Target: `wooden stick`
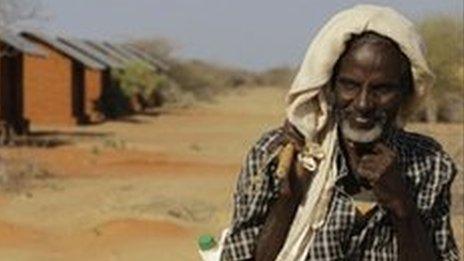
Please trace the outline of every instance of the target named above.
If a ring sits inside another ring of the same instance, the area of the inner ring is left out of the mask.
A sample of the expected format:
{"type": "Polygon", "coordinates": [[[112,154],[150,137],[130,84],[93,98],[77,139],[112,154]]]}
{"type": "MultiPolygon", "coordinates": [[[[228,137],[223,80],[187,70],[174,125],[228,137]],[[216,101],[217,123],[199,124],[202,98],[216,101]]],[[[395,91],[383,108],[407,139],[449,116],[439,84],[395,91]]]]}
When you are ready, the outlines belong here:
{"type": "Polygon", "coordinates": [[[287,176],[291,166],[294,156],[295,150],[293,145],[290,141],[289,143],[285,145],[281,152],[279,154],[279,161],[277,169],[277,175],[278,177],[283,179],[287,176]]]}

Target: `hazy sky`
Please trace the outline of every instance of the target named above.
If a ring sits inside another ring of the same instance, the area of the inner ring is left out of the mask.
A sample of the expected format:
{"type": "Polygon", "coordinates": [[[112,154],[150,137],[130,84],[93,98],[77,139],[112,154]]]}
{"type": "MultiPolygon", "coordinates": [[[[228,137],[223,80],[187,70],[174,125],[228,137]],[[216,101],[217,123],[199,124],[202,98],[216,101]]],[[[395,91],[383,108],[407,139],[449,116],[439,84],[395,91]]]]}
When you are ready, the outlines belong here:
{"type": "Polygon", "coordinates": [[[245,67],[251,69],[262,69],[283,65],[295,65],[300,62],[309,42],[321,25],[337,11],[361,3],[372,3],[390,6],[402,12],[413,20],[418,20],[425,15],[433,13],[442,13],[456,15],[461,15],[463,11],[463,0],[418,0],[366,1],[344,0],[315,1],[301,0],[164,0],[41,0],[45,7],[52,16],[44,27],[52,32],[60,32],[79,37],[96,39],[119,40],[140,37],[166,37],[176,43],[181,48],[176,52],[179,56],[205,59],[225,64],[245,67]]]}

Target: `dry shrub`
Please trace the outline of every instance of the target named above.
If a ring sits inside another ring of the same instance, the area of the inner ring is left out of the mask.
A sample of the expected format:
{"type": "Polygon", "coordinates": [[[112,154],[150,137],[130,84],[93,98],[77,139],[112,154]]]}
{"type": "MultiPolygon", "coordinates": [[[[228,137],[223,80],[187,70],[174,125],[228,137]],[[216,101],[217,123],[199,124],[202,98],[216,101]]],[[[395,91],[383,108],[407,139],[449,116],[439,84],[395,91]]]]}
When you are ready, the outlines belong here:
{"type": "Polygon", "coordinates": [[[289,87],[293,78],[296,73],[296,70],[290,67],[276,67],[262,72],[257,75],[257,84],[259,85],[272,86],[279,86],[287,88],[289,87]]]}
{"type": "Polygon", "coordinates": [[[46,179],[52,177],[51,173],[44,169],[39,166],[36,162],[30,161],[19,160],[9,159],[0,159],[0,191],[9,192],[19,192],[30,186],[30,182],[34,180],[39,180],[46,179]]]}
{"type": "Polygon", "coordinates": [[[229,89],[252,83],[255,79],[252,73],[242,70],[197,60],[193,60],[189,61],[181,61],[173,62],[168,76],[174,81],[182,92],[191,93],[196,98],[202,100],[209,100],[215,95],[223,92],[229,89]]]}
{"type": "Polygon", "coordinates": [[[441,102],[438,107],[438,121],[443,122],[462,122],[464,119],[464,99],[463,94],[455,93],[445,93],[441,98],[441,102]]]}
{"type": "Polygon", "coordinates": [[[464,28],[463,21],[457,17],[437,15],[427,17],[419,24],[419,28],[428,48],[427,57],[430,66],[436,77],[435,87],[431,91],[431,98],[426,105],[425,110],[431,110],[425,114],[428,121],[444,121],[448,122],[463,121],[464,69],[463,60],[464,62],[464,44],[463,40],[464,34],[464,28]]]}
{"type": "Polygon", "coordinates": [[[133,46],[140,50],[141,50],[149,55],[162,60],[166,61],[170,59],[172,54],[175,50],[179,49],[179,45],[175,43],[172,39],[170,39],[163,37],[149,37],[147,38],[135,39],[127,42],[128,45],[133,46]]]}

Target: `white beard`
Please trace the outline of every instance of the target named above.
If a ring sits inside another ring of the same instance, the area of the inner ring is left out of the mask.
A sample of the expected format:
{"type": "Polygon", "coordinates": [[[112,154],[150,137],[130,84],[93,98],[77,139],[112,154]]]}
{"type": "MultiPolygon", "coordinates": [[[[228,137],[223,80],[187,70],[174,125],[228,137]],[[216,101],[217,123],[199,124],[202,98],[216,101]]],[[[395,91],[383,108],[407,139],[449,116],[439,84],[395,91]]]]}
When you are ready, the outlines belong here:
{"type": "Polygon", "coordinates": [[[353,142],[362,143],[370,143],[374,141],[379,138],[382,135],[384,124],[380,123],[376,123],[374,127],[368,130],[361,130],[352,128],[347,120],[343,120],[341,126],[341,131],[344,137],[349,140],[353,142]]]}

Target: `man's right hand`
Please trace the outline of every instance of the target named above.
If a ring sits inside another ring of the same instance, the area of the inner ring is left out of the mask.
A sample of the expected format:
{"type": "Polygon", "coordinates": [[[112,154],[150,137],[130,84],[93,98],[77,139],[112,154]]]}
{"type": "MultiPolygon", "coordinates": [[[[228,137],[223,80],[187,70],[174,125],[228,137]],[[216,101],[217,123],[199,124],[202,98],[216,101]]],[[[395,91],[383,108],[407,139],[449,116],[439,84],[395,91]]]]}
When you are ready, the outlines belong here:
{"type": "Polygon", "coordinates": [[[284,177],[282,177],[281,195],[293,197],[300,202],[308,188],[314,174],[304,168],[302,164],[298,161],[297,155],[303,150],[305,143],[304,136],[299,133],[298,131],[290,122],[286,121],[283,128],[284,134],[289,142],[291,143],[294,149],[289,170],[284,177]]]}
{"type": "Polygon", "coordinates": [[[286,165],[286,171],[283,176],[279,176],[281,180],[281,194],[274,204],[270,208],[268,216],[260,234],[256,249],[255,256],[255,261],[262,261],[275,260],[284,244],[286,238],[295,214],[309,184],[311,180],[311,176],[298,161],[297,156],[304,146],[304,138],[289,122],[285,122],[283,130],[287,140],[286,144],[290,143],[293,147],[289,150],[291,154],[278,158],[285,158],[286,161],[290,161],[290,165],[286,165]]]}

